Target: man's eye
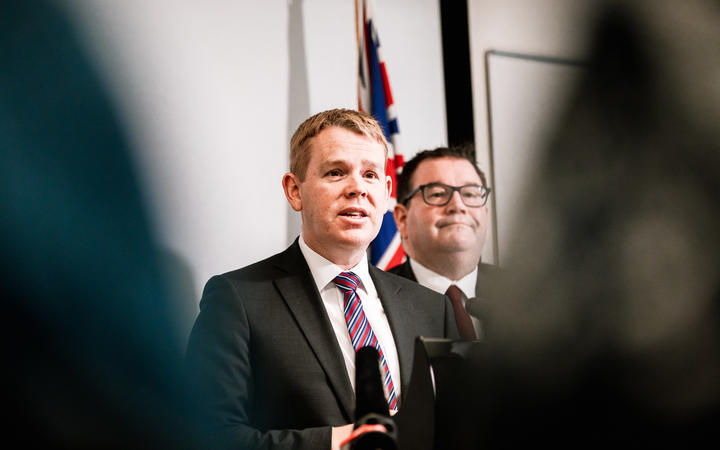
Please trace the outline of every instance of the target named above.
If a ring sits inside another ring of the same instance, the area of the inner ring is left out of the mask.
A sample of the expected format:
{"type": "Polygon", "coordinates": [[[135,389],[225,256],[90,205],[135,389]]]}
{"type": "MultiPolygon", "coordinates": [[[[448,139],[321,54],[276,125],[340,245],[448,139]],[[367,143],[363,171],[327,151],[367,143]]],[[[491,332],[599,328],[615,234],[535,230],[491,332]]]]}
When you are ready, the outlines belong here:
{"type": "Polygon", "coordinates": [[[377,179],[378,177],[378,175],[374,172],[368,172],[367,174],[366,172],[366,177],[371,178],[377,179]]]}
{"type": "Polygon", "coordinates": [[[465,198],[476,198],[480,197],[480,194],[477,192],[466,192],[463,194],[465,198]]]}
{"type": "Polygon", "coordinates": [[[341,175],[341,171],[337,169],[334,169],[327,172],[328,177],[329,176],[336,177],[341,175]]]}

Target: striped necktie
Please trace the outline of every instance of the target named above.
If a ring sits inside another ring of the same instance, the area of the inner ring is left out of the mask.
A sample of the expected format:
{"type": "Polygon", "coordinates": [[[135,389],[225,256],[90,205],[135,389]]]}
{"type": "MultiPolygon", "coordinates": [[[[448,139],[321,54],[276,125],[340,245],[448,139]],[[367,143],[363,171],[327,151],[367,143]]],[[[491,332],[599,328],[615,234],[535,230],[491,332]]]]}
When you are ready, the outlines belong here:
{"type": "Polygon", "coordinates": [[[356,352],[362,347],[369,346],[376,348],[379,354],[382,367],[384,374],[384,383],[388,405],[390,410],[397,410],[398,405],[393,382],[385,356],[375,335],[364,313],[361,301],[357,293],[357,289],[359,284],[359,277],[352,272],[341,272],[333,281],[340,290],[343,295],[344,301],[344,315],[353,347],[356,352]]]}

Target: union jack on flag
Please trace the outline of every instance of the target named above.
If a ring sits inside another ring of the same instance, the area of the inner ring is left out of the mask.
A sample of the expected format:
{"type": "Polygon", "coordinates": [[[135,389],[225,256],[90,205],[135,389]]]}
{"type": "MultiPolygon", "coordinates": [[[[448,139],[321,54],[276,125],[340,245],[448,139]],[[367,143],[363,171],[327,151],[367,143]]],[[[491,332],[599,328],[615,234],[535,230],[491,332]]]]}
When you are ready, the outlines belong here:
{"type": "Polygon", "coordinates": [[[399,132],[397,116],[388,78],[385,62],[382,57],[380,44],[374,18],[374,0],[355,0],[356,30],[358,49],[358,109],[373,115],[382,127],[389,145],[386,172],[392,179],[393,186],[388,210],[384,216],[381,228],[377,236],[370,245],[370,262],[384,271],[403,262],[405,256],[392,212],[396,202],[396,187],[397,175],[402,169],[404,162],[403,156],[399,149],[399,132]]]}

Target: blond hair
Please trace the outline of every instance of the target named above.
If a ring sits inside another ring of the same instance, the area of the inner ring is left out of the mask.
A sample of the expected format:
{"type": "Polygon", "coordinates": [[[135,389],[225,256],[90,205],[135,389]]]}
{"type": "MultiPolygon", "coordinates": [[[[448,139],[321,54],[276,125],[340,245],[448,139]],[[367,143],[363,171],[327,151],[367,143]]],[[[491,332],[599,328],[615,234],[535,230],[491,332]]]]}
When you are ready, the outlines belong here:
{"type": "Polygon", "coordinates": [[[334,126],[348,130],[360,135],[363,135],[375,140],[383,145],[387,160],[388,145],[382,127],[371,115],[359,111],[347,109],[333,109],[313,115],[302,123],[292,136],[290,143],[290,171],[298,177],[300,181],[304,181],[311,155],[310,148],[311,139],[320,133],[323,129],[334,126]]]}

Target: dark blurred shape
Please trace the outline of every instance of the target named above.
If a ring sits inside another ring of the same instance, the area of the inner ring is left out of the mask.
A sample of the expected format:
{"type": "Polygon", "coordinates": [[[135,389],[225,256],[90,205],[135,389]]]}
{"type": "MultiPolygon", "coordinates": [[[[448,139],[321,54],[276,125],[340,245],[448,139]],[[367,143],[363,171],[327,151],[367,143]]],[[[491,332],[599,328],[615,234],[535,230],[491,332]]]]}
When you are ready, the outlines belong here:
{"type": "Polygon", "coordinates": [[[394,420],[389,417],[388,405],[385,397],[379,365],[380,361],[379,352],[373,347],[367,346],[359,349],[356,354],[356,387],[355,430],[361,429],[365,425],[381,425],[385,427],[385,431],[373,431],[365,432],[354,439],[349,446],[351,450],[397,450],[397,432],[394,420]]]}
{"type": "Polygon", "coordinates": [[[538,186],[525,202],[508,268],[514,275],[506,287],[510,295],[493,312],[493,338],[475,370],[484,406],[475,417],[483,436],[482,448],[526,448],[530,445],[552,448],[718,448],[720,407],[720,125],[720,5],[716,0],[681,2],[608,2],[599,16],[589,68],[530,186],[538,186]]]}
{"type": "Polygon", "coordinates": [[[480,448],[482,442],[480,431],[484,427],[478,426],[477,417],[486,400],[482,395],[484,386],[478,385],[473,363],[484,359],[485,343],[477,340],[460,340],[454,341],[447,339],[421,338],[429,362],[432,366],[435,391],[434,420],[435,420],[433,450],[460,450],[480,448]]]}
{"type": "Polygon", "coordinates": [[[379,414],[389,417],[387,402],[383,389],[383,384],[379,367],[379,352],[373,347],[367,346],[359,349],[356,354],[356,397],[355,420],[358,421],[367,414],[379,414]]]}
{"type": "Polygon", "coordinates": [[[482,322],[484,328],[484,332],[487,333],[490,327],[492,306],[492,303],[489,299],[473,297],[468,299],[467,299],[465,307],[469,315],[475,317],[482,322]]]}
{"type": "Polygon", "coordinates": [[[79,448],[197,448],[192,402],[186,397],[182,371],[182,352],[171,323],[173,314],[156,262],[156,255],[133,170],[127,144],[101,84],[58,3],[38,0],[5,0],[0,17],[0,244],[2,249],[3,325],[0,329],[3,352],[3,439],[22,447],[79,448]]]}
{"type": "Polygon", "coordinates": [[[398,443],[400,449],[428,450],[434,448],[435,426],[435,395],[430,365],[430,355],[426,347],[426,338],[419,336],[415,338],[414,349],[413,366],[409,385],[403,395],[403,404],[393,419],[397,425],[398,443]]]}
{"type": "Polygon", "coordinates": [[[169,248],[157,248],[157,257],[163,278],[168,282],[167,297],[172,299],[171,304],[173,311],[172,318],[174,327],[177,331],[177,346],[182,349],[186,347],[191,329],[199,310],[195,284],[193,280],[193,275],[190,263],[177,252],[169,248]]]}

